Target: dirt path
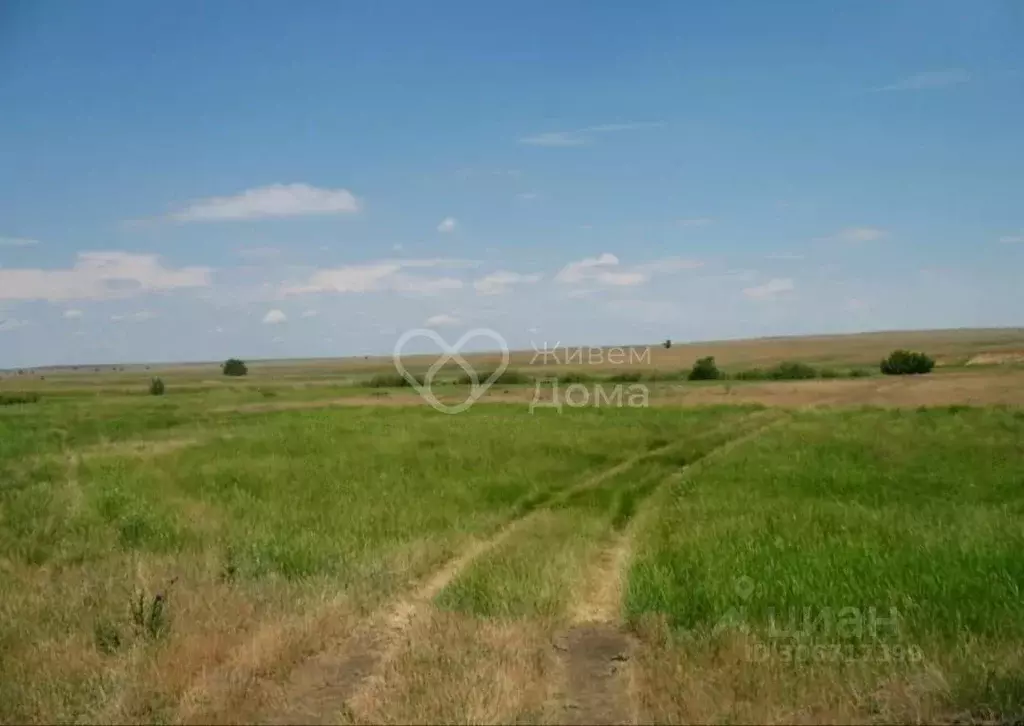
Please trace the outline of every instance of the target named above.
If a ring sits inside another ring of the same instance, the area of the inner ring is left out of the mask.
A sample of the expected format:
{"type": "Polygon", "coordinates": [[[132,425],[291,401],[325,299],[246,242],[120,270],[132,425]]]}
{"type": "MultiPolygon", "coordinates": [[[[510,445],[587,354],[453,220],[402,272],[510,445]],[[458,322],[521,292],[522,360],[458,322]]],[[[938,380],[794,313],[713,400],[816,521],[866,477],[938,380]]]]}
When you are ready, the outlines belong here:
{"type": "MultiPolygon", "coordinates": [[[[632,538],[642,516],[636,516],[599,554],[585,577],[579,594],[570,607],[571,625],[555,639],[554,646],[561,654],[561,683],[554,695],[556,708],[553,719],[568,724],[632,724],[640,722],[634,691],[631,658],[640,643],[625,629],[620,615],[632,552],[632,538]]],[[[769,420],[713,450],[693,464],[671,473],[658,486],[658,490],[683,476],[689,476],[706,461],[716,459],[786,421],[789,417],[775,418],[756,414],[746,421],[769,420]]],[[[642,505],[641,515],[649,514],[652,507],[642,505]]]]}
{"type": "Polygon", "coordinates": [[[588,573],[582,592],[571,607],[572,626],[556,638],[554,645],[561,652],[563,681],[557,721],[569,724],[627,724],[633,722],[633,710],[629,693],[628,662],[635,645],[634,639],[622,628],[620,614],[625,575],[630,558],[631,545],[629,535],[621,534],[601,552],[588,573]]]}
{"type": "MultiPolygon", "coordinates": [[[[273,724],[334,722],[347,711],[347,704],[380,687],[383,672],[403,646],[405,635],[413,625],[430,616],[433,599],[477,559],[500,545],[532,519],[535,511],[529,511],[509,522],[490,538],[472,543],[465,550],[422,581],[412,592],[378,611],[363,622],[338,646],[306,659],[291,671],[285,683],[277,685],[264,683],[262,687],[274,691],[260,701],[271,704],[252,719],[273,724]]],[[[202,716],[199,702],[224,700],[231,688],[215,675],[192,689],[182,700],[178,721],[191,721],[202,716]]],[[[659,454],[671,444],[635,456],[586,478],[579,483],[558,492],[546,501],[545,507],[581,490],[596,486],[628,469],[646,457],[659,454]]],[[[317,620],[325,616],[322,612],[309,619],[317,620]]],[[[277,624],[268,627],[275,632],[281,629],[277,624]]]]}

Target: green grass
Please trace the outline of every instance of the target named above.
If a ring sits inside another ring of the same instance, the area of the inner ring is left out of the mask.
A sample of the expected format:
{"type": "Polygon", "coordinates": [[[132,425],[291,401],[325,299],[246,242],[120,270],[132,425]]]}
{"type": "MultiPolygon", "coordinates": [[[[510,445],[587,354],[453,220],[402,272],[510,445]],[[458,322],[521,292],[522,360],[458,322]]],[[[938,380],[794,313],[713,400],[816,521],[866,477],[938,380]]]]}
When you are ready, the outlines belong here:
{"type": "Polygon", "coordinates": [[[1024,414],[1009,409],[953,409],[906,411],[807,412],[739,448],[736,452],[660,493],[656,506],[661,516],[649,518],[637,544],[625,602],[629,619],[639,623],[648,613],[661,613],[675,630],[707,634],[735,614],[761,638],[771,642],[873,642],[920,647],[928,658],[956,661],[967,684],[988,666],[974,658],[956,656],[969,643],[987,644],[994,654],[1010,643],[1024,643],[1024,451],[1021,447],[1024,414]],[[871,625],[873,615],[888,619],[895,607],[898,623],[871,625]],[[851,627],[839,626],[842,616],[851,627]]]}
{"type": "MultiPolygon", "coordinates": [[[[715,648],[715,626],[736,612],[759,638],[773,638],[808,611],[813,625],[800,642],[862,642],[872,636],[830,628],[826,615],[899,612],[898,631],[881,629],[885,643],[918,646],[948,680],[951,707],[1013,715],[1024,691],[1016,658],[1024,643],[1024,413],[1017,409],[952,407],[911,410],[811,410],[786,414],[754,407],[537,409],[521,404],[481,404],[455,417],[422,406],[233,410],[265,399],[256,387],[182,390],[169,382],[167,395],[45,393],[35,405],[0,407],[0,668],[0,721],[100,721],[126,682],[139,705],[128,720],[171,720],[181,686],[144,681],[163,657],[186,669],[180,650],[219,634],[245,632],[261,614],[301,613],[338,597],[372,608],[401,593],[475,540],[486,540],[522,518],[513,534],[458,575],[436,599],[437,606],[471,618],[556,620],[563,617],[599,551],[617,537],[631,537],[633,555],[622,605],[624,618],[638,627],[647,617],[662,617],[676,636],[715,648]],[[158,619],[153,614],[154,593],[174,580],[158,619]],[[635,458],[630,468],[602,479],[594,476],[635,458]],[[141,591],[148,616],[130,615],[141,591]],[[733,447],[721,448],[771,423],[775,424],[733,447]]],[[[276,402],[369,393],[359,386],[275,384],[276,402]]]]}

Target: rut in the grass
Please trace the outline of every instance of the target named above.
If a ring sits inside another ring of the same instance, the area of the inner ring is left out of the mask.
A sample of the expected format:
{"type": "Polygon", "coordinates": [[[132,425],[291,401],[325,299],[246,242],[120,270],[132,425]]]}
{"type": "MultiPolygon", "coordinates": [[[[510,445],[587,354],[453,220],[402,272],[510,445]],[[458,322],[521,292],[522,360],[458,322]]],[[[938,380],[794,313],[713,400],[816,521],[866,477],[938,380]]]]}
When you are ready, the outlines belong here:
{"type": "MultiPolygon", "coordinates": [[[[572,625],[555,639],[554,645],[560,652],[562,663],[562,682],[554,700],[558,704],[554,719],[566,724],[629,724],[638,722],[637,705],[633,694],[631,658],[639,644],[626,630],[621,619],[621,607],[632,551],[632,535],[637,525],[634,511],[613,529],[617,530],[610,544],[602,550],[585,576],[580,593],[571,606],[572,625]]],[[[634,487],[634,492],[643,491],[646,496],[681,476],[691,476],[697,465],[715,459],[758,436],[786,419],[768,420],[713,450],[692,465],[671,473],[651,487],[641,483],[634,487]]],[[[755,415],[749,419],[758,422],[765,417],[755,415]]],[[[650,508],[645,508],[643,514],[650,514],[650,508]]]]}
{"type": "MultiPolygon", "coordinates": [[[[529,509],[507,524],[496,534],[487,540],[475,543],[424,580],[414,592],[383,609],[373,616],[339,648],[323,652],[305,661],[292,671],[287,681],[270,700],[277,705],[272,711],[263,713],[259,721],[271,723],[311,723],[335,721],[338,714],[346,709],[346,703],[360,694],[376,687],[387,664],[394,658],[402,644],[403,636],[414,622],[430,614],[432,600],[475,560],[500,545],[531,519],[537,509],[529,509]]],[[[625,471],[643,459],[668,449],[670,444],[638,455],[589,477],[578,484],[556,493],[543,502],[550,505],[574,492],[597,486],[612,477],[625,471]]]]}
{"type": "Polygon", "coordinates": [[[630,540],[628,534],[618,534],[609,547],[603,550],[587,574],[581,594],[571,607],[573,625],[557,637],[554,644],[562,656],[562,674],[561,693],[556,695],[560,710],[554,716],[559,722],[573,724],[624,724],[633,722],[633,709],[630,698],[628,663],[635,645],[633,639],[621,626],[619,613],[624,581],[630,557],[630,540]]]}

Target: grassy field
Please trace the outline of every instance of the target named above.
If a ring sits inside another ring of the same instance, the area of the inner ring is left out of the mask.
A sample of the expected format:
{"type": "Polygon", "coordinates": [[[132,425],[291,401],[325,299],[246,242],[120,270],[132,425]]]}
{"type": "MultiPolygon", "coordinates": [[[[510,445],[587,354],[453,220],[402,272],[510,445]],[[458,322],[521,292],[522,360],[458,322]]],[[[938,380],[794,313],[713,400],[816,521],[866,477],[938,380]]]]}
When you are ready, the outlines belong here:
{"type": "MultiPolygon", "coordinates": [[[[0,722],[290,723],[1011,722],[1024,716],[1024,373],[1015,365],[960,366],[972,358],[1020,349],[1020,332],[966,331],[929,339],[949,365],[926,377],[768,382],[652,382],[649,408],[590,407],[528,410],[532,384],[503,386],[465,413],[447,417],[422,404],[413,391],[365,388],[372,367],[333,377],[324,364],[254,367],[249,378],[230,382],[194,368],[163,369],[168,395],[146,396],[144,384],[153,370],[39,372],[0,380],[0,392],[38,392],[38,402],[0,406],[0,722]]],[[[896,345],[890,339],[806,339],[770,354],[779,341],[752,341],[743,354],[713,348],[726,365],[747,366],[794,360],[853,367],[896,345]]],[[[688,366],[695,351],[674,346],[665,369],[688,366]]]]}

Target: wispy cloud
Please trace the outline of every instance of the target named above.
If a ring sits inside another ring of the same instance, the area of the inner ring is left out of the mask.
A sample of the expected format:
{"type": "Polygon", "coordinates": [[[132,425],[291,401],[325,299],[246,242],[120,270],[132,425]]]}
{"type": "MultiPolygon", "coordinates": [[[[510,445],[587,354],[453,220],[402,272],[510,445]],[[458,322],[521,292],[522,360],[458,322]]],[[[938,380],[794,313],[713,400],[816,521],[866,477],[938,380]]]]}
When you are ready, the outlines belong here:
{"type": "Polygon", "coordinates": [[[247,190],[235,195],[196,200],[167,216],[170,220],[185,223],[273,218],[319,215],[353,214],[361,210],[361,203],[349,190],[319,188],[303,183],[277,184],[247,190]]]}
{"type": "Polygon", "coordinates": [[[429,276],[411,274],[406,270],[431,268],[442,269],[455,269],[477,266],[477,261],[434,258],[432,259],[384,260],[317,270],[302,284],[284,286],[279,292],[285,296],[327,293],[359,294],[374,292],[395,292],[419,295],[434,295],[444,291],[462,288],[464,284],[462,280],[449,275],[429,276]]]}
{"type": "Polygon", "coordinates": [[[882,228],[869,226],[846,227],[835,234],[822,237],[814,238],[818,242],[837,242],[858,243],[874,241],[888,237],[888,231],[882,228]]]}
{"type": "Polygon", "coordinates": [[[155,318],[157,316],[150,311],[143,310],[133,313],[111,315],[110,320],[116,322],[144,322],[155,318]]]}
{"type": "Polygon", "coordinates": [[[664,127],[664,122],[632,122],[628,123],[600,124],[569,131],[547,131],[519,138],[519,143],[527,145],[553,147],[566,147],[587,145],[594,142],[596,136],[601,134],[664,127]]]}
{"type": "Polygon", "coordinates": [[[758,300],[770,300],[788,292],[792,292],[795,288],[793,280],[789,278],[774,278],[762,285],[746,288],[742,291],[747,297],[758,300]]]}
{"type": "Polygon", "coordinates": [[[30,325],[28,321],[11,318],[0,318],[0,332],[6,332],[30,325]]]}
{"type": "Polygon", "coordinates": [[[644,284],[655,274],[670,273],[702,267],[703,262],[675,257],[662,259],[630,266],[622,266],[618,258],[610,253],[603,253],[597,257],[587,258],[570,263],[561,269],[555,277],[555,281],[564,284],[586,284],[604,286],[631,286],[644,284]]]}
{"type": "Polygon", "coordinates": [[[82,318],[84,314],[83,311],[76,309],[69,309],[63,312],[63,317],[66,319],[78,319],[82,318]]]}
{"type": "Polygon", "coordinates": [[[273,325],[287,322],[287,315],[282,311],[278,309],[272,309],[266,313],[262,320],[263,324],[273,325]]]}
{"type": "Polygon", "coordinates": [[[890,84],[872,89],[871,90],[877,92],[906,91],[937,89],[968,83],[972,77],[968,71],[961,69],[949,69],[945,70],[922,72],[911,75],[890,84]]]}
{"type": "Polygon", "coordinates": [[[473,282],[474,289],[481,295],[499,295],[509,291],[516,285],[537,283],[542,278],[542,274],[524,274],[506,271],[499,271],[487,275],[473,282]]]}
{"type": "Polygon", "coordinates": [[[211,283],[211,269],[206,267],[169,268],[164,265],[158,256],[149,254],[136,254],[118,251],[104,252],[79,252],[75,266],[68,269],[36,269],[0,268],[0,300],[36,300],[59,301],[82,299],[101,299],[122,298],[144,293],[185,288],[208,287],[211,283]]]}
{"type": "Polygon", "coordinates": [[[705,217],[698,217],[694,218],[688,218],[679,220],[679,226],[686,228],[701,227],[708,226],[714,223],[713,219],[705,217]]]}
{"type": "Polygon", "coordinates": [[[437,231],[443,233],[449,233],[454,231],[458,224],[457,220],[453,217],[445,217],[437,226],[437,231]]]}
{"type": "Polygon", "coordinates": [[[425,327],[452,327],[462,324],[462,320],[455,316],[448,314],[440,314],[429,317],[425,322],[425,327]]]}
{"type": "Polygon", "coordinates": [[[1003,244],[1007,244],[1024,243],[1024,235],[1007,235],[999,238],[999,242],[1003,244]]]}
{"type": "Polygon", "coordinates": [[[7,247],[21,247],[34,246],[39,244],[38,240],[28,238],[14,237],[4,237],[0,236],[0,247],[6,246],[7,247]]]}

